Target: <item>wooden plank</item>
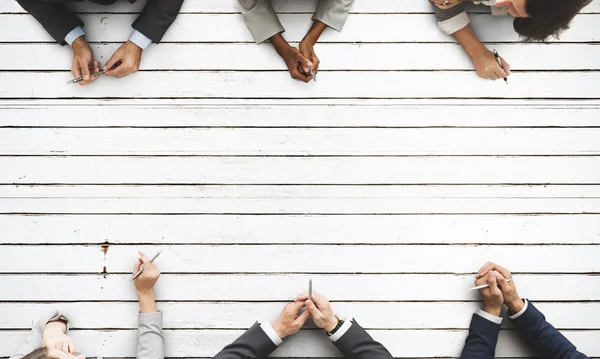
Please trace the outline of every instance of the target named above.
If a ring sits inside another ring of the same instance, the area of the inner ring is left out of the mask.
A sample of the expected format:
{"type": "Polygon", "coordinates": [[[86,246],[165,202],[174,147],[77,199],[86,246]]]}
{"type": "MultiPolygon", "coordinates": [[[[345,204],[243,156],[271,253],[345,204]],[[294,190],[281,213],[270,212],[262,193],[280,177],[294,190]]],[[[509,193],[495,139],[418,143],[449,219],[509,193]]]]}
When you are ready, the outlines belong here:
{"type": "Polygon", "coordinates": [[[246,156],[279,155],[300,156],[388,156],[409,155],[413,156],[448,155],[600,155],[600,128],[562,129],[460,129],[439,128],[435,129],[240,129],[57,129],[0,129],[0,155],[122,155],[151,156],[155,155],[246,156]]]}
{"type": "MultiPolygon", "coordinates": [[[[351,13],[432,13],[432,8],[429,3],[421,2],[416,2],[388,0],[380,0],[373,2],[357,2],[353,3],[351,13]]],[[[180,12],[183,13],[195,13],[199,12],[212,13],[239,13],[237,2],[233,1],[211,0],[205,1],[188,1],[184,2],[180,12]]],[[[73,11],[78,12],[140,12],[145,4],[144,2],[139,2],[132,4],[119,2],[109,7],[87,2],[83,3],[79,3],[69,4],[73,11]]],[[[272,0],[273,8],[280,13],[313,12],[317,5],[317,0],[307,0],[303,1],[287,0],[272,0]]],[[[0,13],[24,13],[25,11],[15,2],[4,2],[0,4],[0,13]]],[[[600,12],[600,2],[594,0],[588,6],[583,9],[582,13],[589,13],[600,12]]],[[[470,11],[479,12],[485,12],[487,8],[482,6],[470,8],[470,11]]]]}
{"type": "Polygon", "coordinates": [[[93,104],[86,100],[69,100],[68,105],[61,100],[32,100],[24,102],[5,101],[1,106],[0,127],[41,127],[45,126],[60,127],[166,127],[241,127],[248,128],[271,127],[283,128],[292,127],[399,127],[403,128],[410,127],[422,128],[429,127],[572,127],[600,127],[600,104],[571,102],[563,104],[554,101],[550,104],[529,101],[525,104],[490,101],[479,104],[471,104],[460,101],[432,103],[423,99],[421,104],[374,104],[370,101],[354,105],[340,104],[321,105],[314,100],[300,104],[283,100],[275,101],[273,105],[259,104],[257,100],[253,100],[254,104],[218,104],[216,99],[214,105],[193,105],[180,100],[172,104],[157,104],[142,100],[113,100],[108,103],[93,104]]]}
{"type": "MultiPolygon", "coordinates": [[[[325,71],[336,70],[400,70],[473,70],[473,65],[457,44],[420,44],[416,43],[356,44],[339,44],[323,43],[316,46],[315,50],[321,60],[320,69],[325,71]],[[441,61],[431,53],[443,53],[445,60],[441,61]],[[411,54],[411,56],[397,56],[397,54],[411,54]]],[[[141,70],[285,70],[284,62],[278,57],[273,55],[273,50],[266,46],[256,46],[252,44],[198,44],[166,43],[159,46],[150,46],[144,53],[141,70]]],[[[513,71],[558,70],[600,70],[600,65],[595,59],[600,58],[600,46],[589,44],[498,44],[494,46],[510,64],[513,71]],[[566,53],[572,54],[573,57],[562,56],[566,53]]],[[[0,57],[0,70],[70,70],[73,54],[70,48],[47,43],[35,44],[14,43],[2,45],[2,51],[11,55],[0,57]]],[[[107,61],[121,44],[115,43],[92,44],[96,58],[107,61]]]]}
{"type": "Polygon", "coordinates": [[[286,215],[281,216],[215,215],[197,216],[147,215],[60,215],[38,215],[32,216],[0,215],[0,244],[61,244],[78,243],[87,244],[108,242],[115,244],[152,243],[156,244],[227,243],[251,244],[255,243],[358,244],[367,242],[372,244],[453,243],[508,244],[600,244],[600,221],[597,215],[548,215],[526,216],[504,215],[430,215],[420,216],[408,215],[380,216],[376,215],[322,216],[308,216],[286,215]],[[373,228],[377,228],[377,234],[373,236],[373,228]]]}
{"type": "MultiPolygon", "coordinates": [[[[468,331],[432,331],[428,330],[386,331],[370,331],[374,339],[385,345],[394,357],[420,358],[441,357],[459,357],[468,331]],[[430,345],[433,341],[437,345],[430,345]]],[[[166,330],[164,334],[166,343],[165,348],[167,357],[211,357],[242,334],[244,331],[182,330],[172,331],[166,330]]],[[[75,331],[70,333],[78,348],[88,356],[121,357],[135,357],[137,331],[75,331]]],[[[340,357],[341,353],[332,345],[328,337],[321,330],[305,331],[286,339],[286,344],[279,347],[271,356],[292,358],[297,356],[321,358],[326,357],[340,357]]],[[[524,342],[519,339],[517,331],[504,331],[500,333],[495,357],[519,358],[535,356],[526,347],[524,342]]],[[[600,349],[597,344],[597,337],[600,331],[564,331],[563,334],[575,344],[579,350],[592,357],[600,355],[600,349]]],[[[9,355],[11,350],[28,332],[22,331],[4,333],[0,339],[0,355],[9,355]]]]}
{"type": "Polygon", "coordinates": [[[238,158],[200,157],[15,157],[1,157],[0,168],[6,169],[0,173],[0,184],[158,184],[369,184],[541,184],[600,184],[600,173],[589,169],[600,169],[600,158],[596,157],[384,157],[362,158],[327,158],[311,157],[307,158],[251,157],[238,158]]]}
{"type": "Polygon", "coordinates": [[[420,214],[551,214],[600,213],[600,186],[535,187],[528,192],[529,186],[508,187],[498,186],[367,186],[287,186],[282,187],[272,186],[210,186],[206,187],[176,186],[125,186],[109,187],[97,186],[25,187],[21,186],[0,188],[0,213],[15,214],[39,214],[43,213],[64,214],[234,214],[310,214],[314,215],[333,214],[420,214]]]}
{"type": "MultiPolygon", "coordinates": [[[[369,329],[468,329],[472,314],[482,307],[480,302],[455,302],[451,303],[437,302],[335,302],[331,305],[341,317],[356,317],[363,327],[369,329]],[[444,313],[441,317],[430,313],[444,313]]],[[[29,329],[37,318],[58,308],[70,319],[69,323],[70,329],[137,329],[137,318],[130,313],[135,313],[140,309],[137,303],[76,302],[78,303],[0,303],[0,312],[7,313],[0,318],[0,329],[23,330],[29,329]]],[[[261,319],[271,323],[275,321],[286,303],[279,302],[257,303],[215,302],[158,302],[158,307],[163,313],[163,329],[246,329],[251,322],[261,319]]],[[[600,303],[535,303],[536,307],[543,312],[549,322],[559,329],[600,329],[600,303]]],[[[503,328],[513,328],[508,319],[503,322],[503,328]]],[[[310,320],[305,328],[317,328],[310,320]]]]}
{"type": "MultiPolygon", "coordinates": [[[[306,289],[308,279],[312,278],[330,299],[337,301],[480,301],[479,294],[466,290],[473,286],[473,275],[431,274],[380,274],[332,275],[268,274],[228,275],[192,274],[182,275],[163,274],[156,288],[157,299],[165,301],[181,300],[206,301],[290,301],[306,289]]],[[[109,301],[136,301],[137,298],[130,274],[84,275],[71,274],[37,275],[0,275],[0,285],[11,290],[0,292],[0,301],[38,302],[43,301],[88,301],[92,300],[109,301]]],[[[541,275],[519,274],[518,279],[519,293],[532,301],[600,301],[600,275],[541,275]]],[[[482,263],[478,263],[472,270],[477,270],[482,263]]]]}
{"type": "MultiPolygon", "coordinates": [[[[349,16],[342,32],[326,31],[321,38],[320,42],[454,42],[453,38],[440,31],[433,14],[416,14],[392,16],[385,14],[356,14],[349,16]]],[[[181,14],[165,35],[162,42],[254,42],[244,23],[243,17],[238,14],[181,14]]],[[[86,23],[87,39],[92,42],[122,42],[131,35],[131,24],[138,15],[132,14],[84,14],[79,17],[86,23]]],[[[51,37],[32,16],[25,14],[0,14],[0,42],[55,42],[51,37]],[[16,28],[21,31],[9,31],[16,28]]],[[[469,17],[480,38],[485,42],[520,42],[518,34],[512,30],[512,18],[508,17],[491,18],[486,14],[474,14],[469,17]]],[[[581,14],[574,19],[569,30],[560,35],[559,39],[550,38],[549,42],[595,42],[600,40],[600,29],[596,26],[599,15],[581,14]]],[[[300,42],[312,23],[311,14],[283,14],[278,17],[286,29],[285,36],[289,41],[300,42]]]]}
{"type": "Polygon", "coordinates": [[[531,99],[550,98],[598,98],[600,93],[600,72],[567,72],[521,73],[511,76],[510,88],[501,81],[493,82],[479,78],[472,72],[321,72],[318,83],[305,83],[291,80],[287,71],[274,72],[140,72],[122,79],[102,77],[92,86],[85,87],[64,85],[73,76],[66,72],[0,72],[0,98],[129,98],[133,97],[152,98],[306,98],[310,99],[325,98],[382,98],[386,99],[401,98],[480,98],[483,93],[485,98],[527,98],[531,99]],[[411,86],[401,86],[408,82],[411,86]],[[41,84],[32,87],[32,83],[41,84]]]}
{"type": "Polygon", "coordinates": [[[65,245],[43,246],[4,246],[2,252],[6,257],[0,264],[0,273],[114,273],[123,274],[130,273],[138,251],[142,249],[149,254],[163,250],[159,262],[161,273],[370,273],[469,273],[477,270],[489,260],[504,265],[516,274],[521,273],[593,273],[597,267],[597,259],[600,255],[600,246],[555,246],[551,245],[535,246],[510,245],[498,246],[470,245],[435,246],[425,245],[360,245],[346,246],[328,245],[270,245],[203,245],[135,246],[121,245],[104,247],[100,246],[65,245]],[[23,258],[46,258],[42,261],[24,261],[23,258]],[[458,260],[447,261],[447,258],[462,258],[458,260]]]}

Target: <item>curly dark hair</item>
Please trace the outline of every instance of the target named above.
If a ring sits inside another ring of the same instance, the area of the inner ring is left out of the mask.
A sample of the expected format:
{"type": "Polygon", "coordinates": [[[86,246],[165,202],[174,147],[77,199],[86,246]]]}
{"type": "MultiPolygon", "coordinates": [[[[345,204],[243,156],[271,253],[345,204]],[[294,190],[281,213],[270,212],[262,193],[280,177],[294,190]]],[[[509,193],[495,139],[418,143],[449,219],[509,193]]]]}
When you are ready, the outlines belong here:
{"type": "Polygon", "coordinates": [[[558,37],[562,31],[568,29],[571,21],[583,8],[591,2],[591,0],[527,0],[525,5],[529,18],[515,18],[513,25],[515,30],[521,37],[524,41],[545,41],[550,37],[558,37]]]}

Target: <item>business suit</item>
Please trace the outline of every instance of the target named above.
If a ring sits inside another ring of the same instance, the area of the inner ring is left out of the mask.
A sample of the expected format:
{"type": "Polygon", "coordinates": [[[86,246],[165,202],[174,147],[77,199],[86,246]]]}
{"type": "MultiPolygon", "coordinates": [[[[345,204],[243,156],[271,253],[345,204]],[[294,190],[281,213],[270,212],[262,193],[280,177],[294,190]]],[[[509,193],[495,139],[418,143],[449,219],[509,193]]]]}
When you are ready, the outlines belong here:
{"type": "MultiPolygon", "coordinates": [[[[164,340],[162,330],[162,312],[156,312],[152,313],[140,313],[138,317],[138,330],[137,359],[164,359],[164,340]]],[[[42,347],[43,331],[46,324],[55,321],[62,321],[68,324],[68,318],[59,311],[54,311],[42,317],[38,321],[33,327],[30,333],[16,349],[13,355],[8,359],[20,359],[33,351],[42,347]]]]}
{"type": "MultiPolygon", "coordinates": [[[[247,26],[256,43],[261,43],[269,39],[274,35],[285,31],[276,14],[269,0],[238,0],[239,5],[247,26]]],[[[337,31],[341,31],[348,15],[348,13],[354,0],[320,0],[312,19],[322,22],[329,27],[337,31]]]]}
{"type": "MultiPolygon", "coordinates": [[[[65,3],[72,2],[72,0],[16,0],[24,9],[38,20],[46,30],[59,44],[64,45],[67,43],[66,38],[69,33],[78,27],[82,27],[85,24],[65,6],[65,3]]],[[[138,31],[154,43],[159,43],[170,26],[174,21],[183,3],[183,0],[148,0],[148,1],[142,12],[132,25],[133,28],[138,31]]],[[[112,4],[117,0],[92,0],[93,2],[104,5],[108,5],[112,4]]],[[[128,0],[134,2],[137,0],[128,0]]]]}
{"type": "MultiPolygon", "coordinates": [[[[251,328],[231,344],[227,346],[212,359],[259,359],[264,358],[273,352],[282,341],[277,336],[269,324],[263,323],[255,323],[251,328]]],[[[343,353],[345,357],[355,359],[392,359],[393,357],[385,347],[371,338],[371,337],[359,324],[354,321],[348,320],[334,335],[330,337],[334,345],[343,353]]]]}
{"type": "MultiPolygon", "coordinates": [[[[522,311],[509,317],[530,348],[540,357],[546,359],[589,359],[587,356],[577,351],[576,347],[547,321],[542,313],[527,300],[522,311]]],[[[461,356],[462,359],[494,359],[496,345],[502,319],[481,313],[473,315],[467,340],[461,356]]]]}

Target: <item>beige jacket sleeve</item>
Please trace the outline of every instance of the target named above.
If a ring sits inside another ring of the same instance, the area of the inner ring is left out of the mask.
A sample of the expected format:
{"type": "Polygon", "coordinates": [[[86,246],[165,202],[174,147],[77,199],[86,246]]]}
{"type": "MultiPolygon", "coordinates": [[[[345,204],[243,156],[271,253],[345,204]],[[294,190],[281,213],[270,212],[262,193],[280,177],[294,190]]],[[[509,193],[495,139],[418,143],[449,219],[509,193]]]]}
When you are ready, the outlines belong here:
{"type": "Polygon", "coordinates": [[[317,20],[322,22],[329,27],[339,32],[341,31],[345,23],[354,0],[320,0],[315,13],[312,18],[312,20],[317,20]]]}
{"type": "Polygon", "coordinates": [[[165,354],[164,351],[164,340],[162,328],[162,323],[163,315],[161,311],[150,313],[140,313],[138,317],[138,332],[137,355],[137,359],[164,359],[165,354]]]}
{"type": "Polygon", "coordinates": [[[255,42],[259,44],[269,39],[273,36],[278,33],[284,32],[285,30],[279,20],[276,13],[269,0],[237,0],[246,24],[255,42]]]}
{"type": "Polygon", "coordinates": [[[44,328],[47,323],[59,320],[63,321],[68,324],[68,319],[60,312],[56,310],[56,311],[51,312],[39,319],[37,323],[33,327],[31,331],[27,337],[20,344],[15,350],[13,355],[8,359],[21,359],[26,355],[37,349],[42,347],[43,332],[44,328]]]}

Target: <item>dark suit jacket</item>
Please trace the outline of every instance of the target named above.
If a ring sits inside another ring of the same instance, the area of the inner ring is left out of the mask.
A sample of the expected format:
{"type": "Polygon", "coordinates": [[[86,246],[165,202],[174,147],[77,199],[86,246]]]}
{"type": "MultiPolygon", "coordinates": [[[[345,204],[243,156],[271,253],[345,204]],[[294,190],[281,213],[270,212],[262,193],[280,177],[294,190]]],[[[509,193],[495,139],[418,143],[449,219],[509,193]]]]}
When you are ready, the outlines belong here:
{"type": "MultiPolygon", "coordinates": [[[[227,346],[212,359],[261,359],[266,357],[274,351],[277,347],[263,330],[257,322],[233,343],[227,346]]],[[[356,359],[392,359],[392,356],[383,345],[373,340],[367,332],[354,321],[352,325],[348,330],[340,339],[333,343],[347,358],[356,359]]]]}
{"type": "MultiPolygon", "coordinates": [[[[65,38],[68,33],[78,26],[84,26],[83,22],[66,7],[65,4],[74,0],[16,0],[23,8],[37,19],[51,36],[61,45],[65,45],[65,38]]],[[[155,43],[159,43],[166,32],[177,16],[184,0],[148,0],[148,1],[142,12],[132,25],[132,27],[151,39],[155,43]]],[[[93,2],[105,5],[110,5],[117,0],[92,0],[93,2]]],[[[130,2],[135,2],[135,0],[130,0],[130,2]]]]}
{"type": "MultiPolygon", "coordinates": [[[[512,321],[529,346],[539,356],[544,359],[589,359],[587,356],[577,351],[575,346],[556,329],[550,324],[546,320],[543,314],[529,302],[527,308],[522,315],[512,321]]],[[[500,329],[500,325],[489,321],[474,313],[471,323],[468,336],[461,357],[463,359],[490,359],[494,358],[497,340],[500,329]]]]}

